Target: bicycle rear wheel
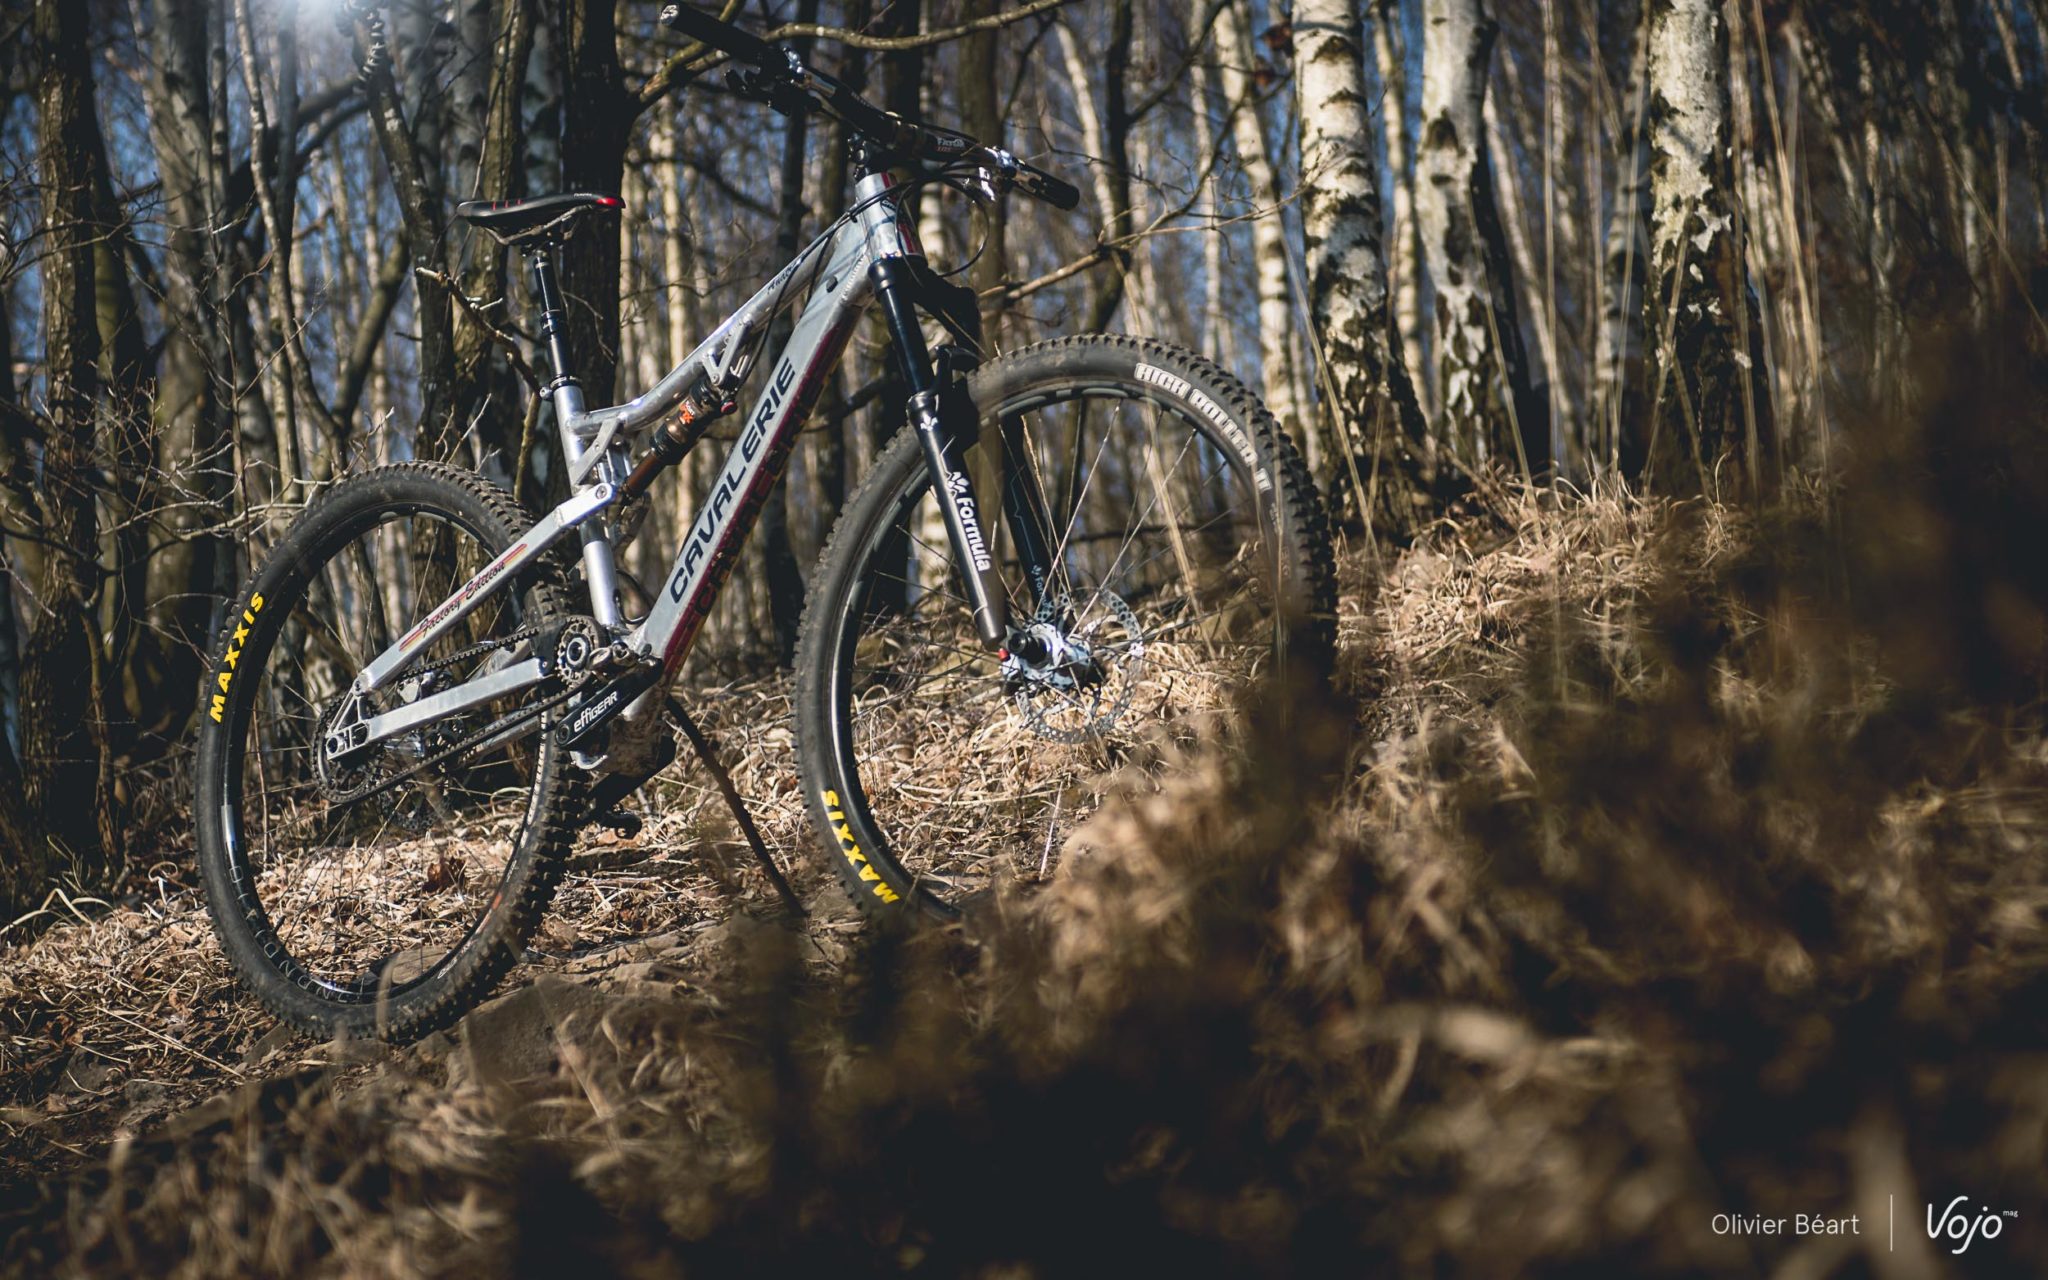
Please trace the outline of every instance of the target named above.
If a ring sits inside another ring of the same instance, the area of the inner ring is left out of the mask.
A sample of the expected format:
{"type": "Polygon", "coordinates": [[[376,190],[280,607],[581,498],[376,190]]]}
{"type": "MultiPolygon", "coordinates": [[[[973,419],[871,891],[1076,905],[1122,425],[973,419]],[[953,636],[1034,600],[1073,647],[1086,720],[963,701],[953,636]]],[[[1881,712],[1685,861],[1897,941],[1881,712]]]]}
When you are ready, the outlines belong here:
{"type": "Polygon", "coordinates": [[[797,665],[797,748],[811,817],[850,892],[870,910],[913,904],[949,916],[982,894],[1054,875],[1075,831],[1101,802],[1120,768],[1162,769],[1175,747],[1228,722],[1236,693],[1288,660],[1323,662],[1332,639],[1335,588],[1325,515],[1295,449],[1253,396],[1226,372],[1192,354],[1152,341],[1094,336],[1043,343],[993,360],[969,379],[982,425],[967,460],[993,530],[1005,430],[1043,495],[1053,556],[1050,581],[1031,584],[1011,537],[994,534],[994,559],[1008,599],[1014,635],[1002,656],[983,648],[962,595],[917,439],[906,430],[884,451],[832,535],[804,621],[797,665]]]}
{"type": "MultiPolygon", "coordinates": [[[[571,826],[570,773],[543,717],[504,741],[413,772],[539,694],[531,688],[388,740],[338,764],[322,747],[357,672],[453,590],[512,545],[527,523],[508,494],[471,473],[440,465],[404,464],[352,476],[312,503],[267,557],[224,631],[211,668],[195,778],[199,864],[216,932],[243,982],[272,1012],[305,1031],[410,1039],[459,1016],[515,963],[559,877],[571,826]]],[[[538,564],[479,605],[376,695],[370,713],[384,711],[529,656],[543,620],[562,614],[559,588],[538,564]]]]}

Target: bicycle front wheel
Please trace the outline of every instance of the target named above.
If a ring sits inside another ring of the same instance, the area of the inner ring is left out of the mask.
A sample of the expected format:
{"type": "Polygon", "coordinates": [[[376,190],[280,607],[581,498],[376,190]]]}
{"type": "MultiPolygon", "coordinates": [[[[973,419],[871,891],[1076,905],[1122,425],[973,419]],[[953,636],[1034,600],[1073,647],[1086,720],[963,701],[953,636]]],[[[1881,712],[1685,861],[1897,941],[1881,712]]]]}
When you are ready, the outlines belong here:
{"type": "Polygon", "coordinates": [[[912,905],[952,916],[979,896],[1055,875],[1074,833],[1106,797],[1114,772],[1163,768],[1174,747],[1228,723],[1235,693],[1288,660],[1322,664],[1332,640],[1335,586],[1326,517],[1295,448],[1248,389],[1214,364],[1163,343],[1092,336],[1042,343],[995,359],[968,379],[981,428],[968,456],[1011,617],[1011,642],[992,654],[977,639],[917,439],[905,430],[884,450],[832,534],[803,624],[796,695],[798,754],[810,815],[849,891],[871,911],[912,905]],[[1035,480],[1047,549],[1037,581],[997,511],[1006,462],[1035,480]]]}

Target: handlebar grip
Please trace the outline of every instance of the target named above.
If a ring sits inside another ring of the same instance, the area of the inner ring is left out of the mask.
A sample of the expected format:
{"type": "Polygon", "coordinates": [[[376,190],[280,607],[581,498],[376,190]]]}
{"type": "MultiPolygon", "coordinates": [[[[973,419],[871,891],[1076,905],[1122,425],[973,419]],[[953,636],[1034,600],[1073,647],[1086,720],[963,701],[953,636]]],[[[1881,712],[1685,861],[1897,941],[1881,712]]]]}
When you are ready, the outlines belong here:
{"type": "Polygon", "coordinates": [[[783,62],[773,46],[740,28],[683,3],[672,3],[664,6],[659,16],[661,24],[703,44],[764,69],[778,68],[783,62]]]}
{"type": "Polygon", "coordinates": [[[1071,211],[1078,207],[1082,195],[1077,187],[1029,164],[1019,162],[1017,184],[1035,197],[1063,211],[1071,211]]]}

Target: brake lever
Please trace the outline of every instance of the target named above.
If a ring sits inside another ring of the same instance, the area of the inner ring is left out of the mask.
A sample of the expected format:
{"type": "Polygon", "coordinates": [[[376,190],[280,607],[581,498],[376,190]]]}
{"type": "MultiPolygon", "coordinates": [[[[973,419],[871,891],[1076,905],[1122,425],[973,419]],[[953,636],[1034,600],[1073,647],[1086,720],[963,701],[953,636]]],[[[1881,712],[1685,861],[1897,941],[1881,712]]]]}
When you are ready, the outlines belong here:
{"type": "Polygon", "coordinates": [[[737,95],[765,105],[785,116],[802,113],[807,109],[808,99],[785,78],[772,76],[760,71],[728,69],[726,75],[727,86],[737,95]]]}
{"type": "Polygon", "coordinates": [[[1014,156],[1002,147],[983,147],[985,162],[975,169],[981,197],[993,204],[1014,187],[1019,164],[1014,156]]]}

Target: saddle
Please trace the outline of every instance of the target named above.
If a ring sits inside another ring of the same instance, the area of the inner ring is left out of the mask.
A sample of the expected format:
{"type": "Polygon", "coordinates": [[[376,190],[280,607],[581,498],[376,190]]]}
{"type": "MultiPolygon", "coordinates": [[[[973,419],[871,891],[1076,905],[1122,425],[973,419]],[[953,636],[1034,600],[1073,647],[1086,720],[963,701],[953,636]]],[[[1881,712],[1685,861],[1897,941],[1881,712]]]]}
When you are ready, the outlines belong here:
{"type": "Polygon", "coordinates": [[[619,197],[582,193],[567,193],[542,196],[516,201],[469,201],[456,205],[456,215],[508,245],[519,246],[550,240],[566,240],[583,215],[599,210],[616,212],[624,206],[619,197]]]}

